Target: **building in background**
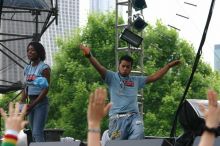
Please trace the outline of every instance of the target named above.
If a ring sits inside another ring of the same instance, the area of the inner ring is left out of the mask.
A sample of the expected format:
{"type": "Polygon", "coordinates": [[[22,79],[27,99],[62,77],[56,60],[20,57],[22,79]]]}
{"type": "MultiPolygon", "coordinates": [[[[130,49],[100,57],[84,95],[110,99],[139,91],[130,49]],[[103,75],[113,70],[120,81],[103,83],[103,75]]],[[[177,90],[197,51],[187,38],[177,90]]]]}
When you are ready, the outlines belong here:
{"type": "MultiPolygon", "coordinates": [[[[116,7],[116,0],[90,0],[89,9],[89,11],[90,13],[95,12],[102,12],[100,13],[110,12],[114,11],[116,7]]],[[[122,7],[124,6],[120,7],[119,8],[119,15],[124,16],[122,17],[126,16],[127,16],[127,7],[122,7]]],[[[124,18],[128,19],[126,17],[124,18]]],[[[127,21],[126,19],[125,21],[127,21]]]]}
{"type": "Polygon", "coordinates": [[[111,11],[115,9],[115,0],[90,0],[90,12],[104,12],[111,11]]]}
{"type": "MultiPolygon", "coordinates": [[[[20,80],[23,76],[23,69],[20,67],[25,66],[24,62],[23,62],[14,55],[4,47],[0,46],[3,51],[4,52],[12,58],[10,58],[1,52],[0,53],[0,80],[3,80],[7,82],[0,82],[1,85],[9,85],[11,81],[12,82],[16,82],[20,80]],[[17,65],[16,63],[11,59],[13,59],[18,63],[17,65]],[[18,65],[19,64],[22,65],[20,66],[18,65]]],[[[27,60],[26,49],[27,44],[32,40],[30,39],[26,39],[26,40],[2,42],[2,44],[6,46],[11,51],[25,60],[27,60]]],[[[33,27],[27,24],[23,25],[16,25],[13,23],[8,23],[7,21],[3,21],[1,24],[1,27],[0,32],[3,33],[12,33],[13,30],[17,30],[16,32],[21,34],[25,34],[26,33],[34,30],[33,27]]],[[[1,39],[7,39],[7,36],[1,36],[1,39]]]]}
{"type": "Polygon", "coordinates": [[[58,25],[57,25],[54,23],[51,25],[43,35],[41,39],[41,42],[44,46],[46,50],[47,55],[46,58],[46,63],[50,64],[48,65],[53,65],[53,54],[58,51],[58,47],[56,43],[56,39],[60,37],[62,38],[67,37],[72,34],[74,29],[79,27],[80,19],[80,0],[62,0],[58,1],[58,25]]]}
{"type": "Polygon", "coordinates": [[[56,39],[60,37],[62,38],[67,37],[72,34],[74,29],[79,27],[81,28],[85,26],[87,22],[87,18],[90,13],[93,12],[102,12],[113,11],[115,8],[115,0],[61,0],[63,1],[58,1],[59,16],[58,17],[58,26],[54,23],[50,26],[44,34],[41,39],[41,43],[45,46],[47,52],[47,56],[46,61],[49,65],[53,65],[53,56],[55,52],[59,49],[56,43],[56,39]]]}
{"type": "Polygon", "coordinates": [[[216,45],[214,47],[214,69],[215,71],[219,71],[220,73],[220,44],[216,45]]]}

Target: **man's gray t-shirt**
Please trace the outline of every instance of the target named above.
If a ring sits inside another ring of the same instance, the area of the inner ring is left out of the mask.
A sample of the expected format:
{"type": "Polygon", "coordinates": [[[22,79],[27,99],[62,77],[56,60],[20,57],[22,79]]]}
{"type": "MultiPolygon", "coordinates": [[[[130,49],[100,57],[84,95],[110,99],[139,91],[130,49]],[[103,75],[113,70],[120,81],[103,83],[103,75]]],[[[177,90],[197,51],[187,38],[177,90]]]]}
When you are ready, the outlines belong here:
{"type": "Polygon", "coordinates": [[[137,98],[138,90],[144,87],[147,77],[145,76],[131,76],[123,77],[117,72],[110,71],[108,70],[105,76],[105,82],[108,86],[109,87],[110,99],[113,104],[109,112],[109,116],[111,116],[120,113],[134,112],[138,113],[139,112],[137,98]]]}

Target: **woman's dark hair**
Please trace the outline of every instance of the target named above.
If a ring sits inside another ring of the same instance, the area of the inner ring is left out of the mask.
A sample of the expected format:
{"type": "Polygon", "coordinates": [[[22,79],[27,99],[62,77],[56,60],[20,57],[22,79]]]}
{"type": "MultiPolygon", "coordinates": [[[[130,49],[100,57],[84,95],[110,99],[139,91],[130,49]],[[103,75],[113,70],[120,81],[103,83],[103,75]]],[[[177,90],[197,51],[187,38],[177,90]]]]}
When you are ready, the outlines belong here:
{"type": "Polygon", "coordinates": [[[27,47],[28,49],[29,46],[33,46],[33,47],[37,53],[41,61],[44,61],[46,58],[46,54],[45,49],[42,44],[38,42],[33,41],[29,43],[27,47]]]}
{"type": "Polygon", "coordinates": [[[127,55],[124,55],[120,57],[119,64],[120,64],[122,60],[124,60],[131,63],[131,67],[133,64],[133,58],[131,56],[127,55]]]}

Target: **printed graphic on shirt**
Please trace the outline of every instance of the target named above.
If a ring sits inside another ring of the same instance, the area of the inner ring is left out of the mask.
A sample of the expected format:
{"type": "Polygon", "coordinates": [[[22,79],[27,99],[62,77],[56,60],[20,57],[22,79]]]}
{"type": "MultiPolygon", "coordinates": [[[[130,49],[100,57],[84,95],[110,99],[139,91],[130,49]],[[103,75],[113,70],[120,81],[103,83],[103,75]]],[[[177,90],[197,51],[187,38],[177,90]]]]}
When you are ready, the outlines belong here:
{"type": "Polygon", "coordinates": [[[28,81],[32,81],[36,79],[36,76],[33,74],[29,75],[27,75],[26,80],[28,81]]]}
{"type": "Polygon", "coordinates": [[[123,82],[125,86],[132,87],[134,87],[134,82],[129,80],[124,80],[123,82]]]}

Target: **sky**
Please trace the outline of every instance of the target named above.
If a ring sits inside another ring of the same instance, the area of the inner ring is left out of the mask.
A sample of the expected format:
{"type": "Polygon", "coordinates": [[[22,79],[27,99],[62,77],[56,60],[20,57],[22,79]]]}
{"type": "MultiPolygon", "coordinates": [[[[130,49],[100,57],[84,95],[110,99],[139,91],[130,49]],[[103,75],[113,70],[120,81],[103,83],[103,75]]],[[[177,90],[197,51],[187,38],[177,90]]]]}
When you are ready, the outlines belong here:
{"type": "MultiPolygon", "coordinates": [[[[207,18],[211,3],[211,0],[146,0],[147,8],[143,9],[144,17],[145,21],[151,24],[155,24],[157,19],[161,19],[164,24],[173,26],[180,29],[179,33],[181,38],[182,38],[193,44],[196,53],[197,53],[205,26],[207,18]],[[189,19],[184,18],[176,15],[179,14],[188,17],[189,19]],[[196,6],[189,5],[184,3],[185,2],[190,3],[196,5],[196,6]]],[[[202,59],[207,63],[213,68],[214,64],[214,45],[220,44],[220,18],[217,16],[220,16],[220,1],[216,0],[211,20],[204,45],[202,49],[202,59]]]]}

